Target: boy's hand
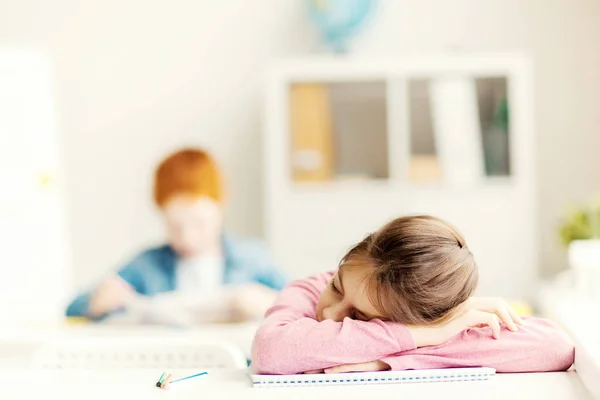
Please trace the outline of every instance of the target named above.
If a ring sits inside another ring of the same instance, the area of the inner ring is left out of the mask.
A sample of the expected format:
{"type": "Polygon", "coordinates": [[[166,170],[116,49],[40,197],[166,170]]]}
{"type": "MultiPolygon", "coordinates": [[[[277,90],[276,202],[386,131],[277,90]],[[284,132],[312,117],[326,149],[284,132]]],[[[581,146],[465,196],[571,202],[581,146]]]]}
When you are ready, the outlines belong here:
{"type": "Polygon", "coordinates": [[[235,288],[230,299],[230,304],[235,320],[249,320],[262,318],[267,310],[274,302],[277,295],[276,291],[264,285],[256,283],[249,283],[235,288]]]}
{"type": "Polygon", "coordinates": [[[92,317],[97,317],[116,310],[125,306],[126,303],[136,295],[135,289],[125,281],[117,275],[110,277],[102,282],[91,295],[90,300],[88,314],[92,317]]]}

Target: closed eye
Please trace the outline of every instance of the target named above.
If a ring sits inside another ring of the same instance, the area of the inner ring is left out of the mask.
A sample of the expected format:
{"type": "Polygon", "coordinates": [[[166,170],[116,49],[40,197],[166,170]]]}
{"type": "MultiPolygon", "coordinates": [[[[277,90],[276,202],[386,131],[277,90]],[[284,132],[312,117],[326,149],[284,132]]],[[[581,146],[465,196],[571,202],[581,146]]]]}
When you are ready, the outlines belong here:
{"type": "Polygon", "coordinates": [[[369,321],[372,319],[359,312],[357,312],[355,311],[352,319],[363,321],[369,321]]]}
{"type": "Polygon", "coordinates": [[[342,295],[341,291],[336,287],[335,282],[335,278],[334,278],[330,281],[330,285],[333,292],[339,295],[342,295]]]}

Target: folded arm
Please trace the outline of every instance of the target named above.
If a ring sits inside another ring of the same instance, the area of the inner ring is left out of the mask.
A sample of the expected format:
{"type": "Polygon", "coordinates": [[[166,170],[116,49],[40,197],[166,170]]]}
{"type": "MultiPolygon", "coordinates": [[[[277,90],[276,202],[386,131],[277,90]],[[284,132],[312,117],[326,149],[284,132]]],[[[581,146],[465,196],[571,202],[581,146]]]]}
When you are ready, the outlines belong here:
{"type": "Polygon", "coordinates": [[[499,372],[535,372],[562,371],[567,370],[574,362],[574,348],[572,343],[564,332],[557,326],[548,320],[537,318],[526,318],[517,332],[511,332],[503,328],[499,339],[492,338],[490,327],[474,328],[469,328],[442,345],[425,347],[399,353],[381,360],[390,366],[392,370],[444,368],[463,367],[493,367],[499,372]]]}
{"type": "Polygon", "coordinates": [[[301,281],[294,281],[282,291],[273,306],[267,311],[264,323],[257,331],[252,348],[252,364],[259,373],[268,374],[292,374],[321,369],[344,363],[357,363],[381,358],[391,354],[414,349],[416,345],[410,330],[401,324],[387,323],[377,320],[368,322],[352,320],[347,317],[342,323],[329,320],[319,322],[315,320],[315,308],[322,289],[331,278],[332,273],[318,275],[301,281]]]}

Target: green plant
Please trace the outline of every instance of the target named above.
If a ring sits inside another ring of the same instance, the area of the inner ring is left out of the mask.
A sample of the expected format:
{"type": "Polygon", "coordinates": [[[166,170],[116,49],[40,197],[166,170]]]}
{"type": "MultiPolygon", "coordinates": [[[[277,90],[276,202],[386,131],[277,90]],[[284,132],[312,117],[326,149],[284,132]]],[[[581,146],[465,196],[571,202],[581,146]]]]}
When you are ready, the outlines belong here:
{"type": "Polygon", "coordinates": [[[600,197],[588,205],[572,207],[565,219],[561,223],[559,231],[561,241],[566,245],[575,240],[579,240],[600,239],[600,197]]]}

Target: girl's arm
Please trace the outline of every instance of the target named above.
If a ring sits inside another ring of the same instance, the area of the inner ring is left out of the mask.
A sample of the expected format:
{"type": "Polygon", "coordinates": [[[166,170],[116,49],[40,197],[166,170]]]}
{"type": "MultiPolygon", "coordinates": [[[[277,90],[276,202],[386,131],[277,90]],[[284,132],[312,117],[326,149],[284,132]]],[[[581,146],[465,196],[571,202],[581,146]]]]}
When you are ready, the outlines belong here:
{"type": "Polygon", "coordinates": [[[324,273],[307,279],[293,282],[280,293],[274,305],[267,311],[265,321],[256,333],[252,347],[252,364],[259,374],[293,374],[322,369],[341,364],[364,362],[385,357],[389,355],[415,349],[417,345],[410,330],[404,325],[373,320],[369,322],[352,320],[347,317],[342,323],[329,320],[319,322],[315,321],[315,309],[319,296],[333,275],[332,273],[324,273]]]}
{"type": "Polygon", "coordinates": [[[547,320],[538,318],[526,318],[516,332],[511,332],[503,326],[499,339],[492,338],[489,327],[475,328],[468,329],[439,346],[423,347],[380,359],[394,370],[443,368],[462,367],[493,367],[499,372],[533,372],[562,371],[567,370],[574,362],[574,349],[573,345],[567,336],[559,327],[547,320]]]}

